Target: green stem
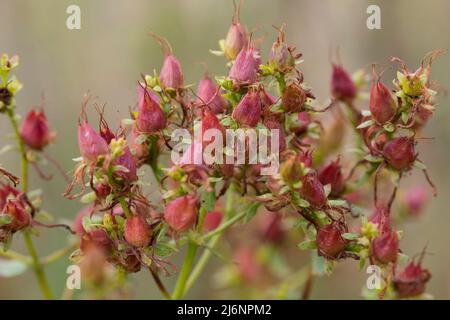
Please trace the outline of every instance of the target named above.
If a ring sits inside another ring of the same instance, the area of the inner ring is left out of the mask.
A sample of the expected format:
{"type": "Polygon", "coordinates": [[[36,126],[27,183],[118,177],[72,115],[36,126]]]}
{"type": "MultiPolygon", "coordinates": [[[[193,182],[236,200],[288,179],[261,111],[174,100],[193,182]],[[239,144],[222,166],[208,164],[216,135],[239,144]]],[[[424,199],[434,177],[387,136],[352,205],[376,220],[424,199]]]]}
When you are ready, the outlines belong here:
{"type": "Polygon", "coordinates": [[[221,234],[224,231],[246,216],[247,212],[245,210],[240,213],[234,216],[233,217],[222,224],[217,228],[204,236],[203,235],[203,240],[205,241],[210,239],[217,235],[221,234]]]}
{"type": "Polygon", "coordinates": [[[119,202],[126,217],[129,217],[130,215],[130,211],[128,205],[127,205],[125,197],[123,197],[123,196],[119,198],[119,202]]]}
{"type": "MultiPolygon", "coordinates": [[[[30,234],[28,231],[24,231],[23,234],[26,247],[31,257],[34,270],[36,276],[42,293],[45,299],[52,299],[52,294],[49,287],[42,265],[40,262],[37,254],[30,234]]],[[[7,108],[7,113],[15,133],[19,148],[21,156],[21,185],[23,193],[27,193],[28,189],[28,162],[26,150],[24,142],[20,134],[18,126],[13,109],[10,107],[7,108]]]]}
{"type": "Polygon", "coordinates": [[[0,257],[3,257],[9,260],[15,260],[23,263],[27,265],[31,265],[31,258],[27,256],[21,254],[11,250],[5,251],[0,250],[0,257]]]}
{"type": "Polygon", "coordinates": [[[183,298],[185,292],[186,284],[189,276],[197,253],[198,245],[192,242],[190,242],[188,246],[187,252],[177,282],[172,296],[174,300],[178,300],[183,298]]]}
{"type": "Polygon", "coordinates": [[[74,244],[58,250],[42,258],[41,261],[42,265],[47,265],[52,263],[58,260],[62,257],[70,253],[80,246],[78,244],[74,244]]]}
{"type": "MultiPolygon", "coordinates": [[[[212,237],[202,255],[193,270],[190,276],[187,281],[185,292],[187,292],[196,282],[206,266],[209,260],[212,255],[213,251],[212,251],[218,243],[219,240],[222,234],[221,233],[212,237]]],[[[227,191],[227,195],[225,207],[225,215],[224,220],[228,220],[228,217],[231,216],[233,209],[233,202],[234,186],[232,183],[227,191]]]]}

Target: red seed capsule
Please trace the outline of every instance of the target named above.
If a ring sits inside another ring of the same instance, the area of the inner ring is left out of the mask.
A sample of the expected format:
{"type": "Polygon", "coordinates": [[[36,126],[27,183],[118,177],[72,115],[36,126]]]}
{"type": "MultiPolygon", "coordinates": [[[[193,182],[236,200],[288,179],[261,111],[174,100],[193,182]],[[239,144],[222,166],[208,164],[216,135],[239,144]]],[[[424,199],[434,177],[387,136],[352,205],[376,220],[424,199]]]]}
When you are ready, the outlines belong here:
{"type": "Polygon", "coordinates": [[[79,125],[78,130],[78,140],[80,152],[83,158],[88,161],[96,161],[99,156],[107,154],[109,150],[108,145],[104,139],[92,128],[88,122],[84,122],[79,125]]]}
{"type": "Polygon", "coordinates": [[[323,185],[331,184],[331,190],[330,195],[333,197],[338,197],[344,189],[344,179],[343,181],[341,166],[339,162],[340,159],[336,159],[338,160],[332,162],[326,166],[320,167],[318,175],[319,179],[323,185]]]}
{"type": "Polygon", "coordinates": [[[316,208],[321,208],[325,205],[327,200],[326,197],[323,185],[320,181],[315,173],[309,173],[302,178],[302,185],[300,193],[303,198],[310,203],[310,205],[316,208]]]}
{"type": "Polygon", "coordinates": [[[217,114],[221,113],[225,111],[227,107],[227,103],[225,99],[221,94],[221,92],[218,87],[209,76],[206,74],[200,81],[198,85],[197,94],[198,100],[197,98],[197,103],[201,105],[207,103],[209,108],[213,113],[217,114]]]}
{"type": "Polygon", "coordinates": [[[370,92],[370,99],[369,106],[372,117],[378,124],[383,124],[391,120],[395,115],[397,111],[398,104],[397,99],[390,89],[384,85],[378,77],[373,80],[370,92]]]}
{"type": "Polygon", "coordinates": [[[337,223],[333,223],[320,228],[318,229],[316,240],[318,248],[319,254],[325,257],[330,259],[334,259],[339,258],[341,254],[344,250],[348,242],[341,236],[344,232],[343,228],[337,223]]]}
{"type": "Polygon", "coordinates": [[[356,86],[348,73],[340,66],[333,64],[333,69],[331,83],[332,96],[336,99],[341,101],[348,102],[352,101],[355,97],[357,92],[356,86]]]}
{"type": "Polygon", "coordinates": [[[256,82],[258,72],[259,68],[261,62],[258,50],[252,47],[246,47],[241,50],[229,72],[229,78],[232,79],[235,86],[239,87],[244,84],[251,84],[256,82]]]}
{"type": "Polygon", "coordinates": [[[17,199],[8,199],[5,206],[3,209],[2,215],[7,215],[11,218],[11,222],[8,226],[12,232],[16,232],[29,226],[31,222],[31,217],[24,207],[21,201],[17,199]]]}
{"type": "Polygon", "coordinates": [[[153,98],[149,91],[151,90],[146,90],[142,97],[139,101],[138,108],[138,115],[136,121],[136,125],[140,132],[151,134],[161,130],[166,127],[166,118],[163,111],[160,106],[157,100],[153,98]]]}
{"type": "Polygon", "coordinates": [[[203,230],[207,232],[209,232],[216,229],[220,224],[223,218],[223,213],[220,211],[213,211],[206,214],[203,224],[203,230]]]}
{"type": "Polygon", "coordinates": [[[399,137],[391,140],[385,143],[383,150],[383,155],[389,165],[393,168],[400,171],[403,170],[408,170],[413,164],[416,158],[413,138],[407,137],[399,137]]]}
{"type": "Polygon", "coordinates": [[[41,150],[50,143],[53,135],[49,130],[47,118],[46,117],[44,111],[33,109],[27,115],[22,125],[20,132],[22,138],[27,146],[32,149],[37,150],[41,150]]]}
{"type": "Polygon", "coordinates": [[[128,217],[125,223],[124,232],[124,236],[126,241],[131,245],[137,247],[144,247],[148,245],[151,239],[152,233],[150,227],[143,216],[134,214],[128,217]]]}
{"type": "Polygon", "coordinates": [[[163,87],[168,88],[178,89],[183,87],[184,81],[184,76],[181,67],[181,65],[177,58],[171,54],[167,54],[165,58],[163,65],[160,72],[159,77],[160,82],[163,87]]]}
{"type": "Polygon", "coordinates": [[[394,263],[396,262],[399,249],[399,241],[398,237],[397,232],[389,230],[384,232],[380,235],[375,238],[372,243],[372,252],[374,257],[376,261],[382,264],[386,264],[391,262],[394,263]]]}
{"type": "Polygon", "coordinates": [[[426,287],[426,283],[430,280],[431,274],[428,270],[421,267],[420,263],[416,263],[412,260],[400,273],[394,277],[394,286],[399,296],[402,298],[412,297],[417,296],[425,292],[426,287]]]}
{"type": "Polygon", "coordinates": [[[259,121],[261,117],[261,103],[260,98],[258,93],[254,91],[249,91],[242,99],[232,112],[232,118],[242,125],[250,127],[255,127],[259,121]]]}
{"type": "Polygon", "coordinates": [[[166,206],[164,214],[164,218],[167,223],[174,231],[178,232],[182,232],[187,230],[191,228],[195,223],[197,219],[198,213],[198,208],[199,204],[198,197],[193,195],[186,195],[177,198],[168,203],[166,206]]]}

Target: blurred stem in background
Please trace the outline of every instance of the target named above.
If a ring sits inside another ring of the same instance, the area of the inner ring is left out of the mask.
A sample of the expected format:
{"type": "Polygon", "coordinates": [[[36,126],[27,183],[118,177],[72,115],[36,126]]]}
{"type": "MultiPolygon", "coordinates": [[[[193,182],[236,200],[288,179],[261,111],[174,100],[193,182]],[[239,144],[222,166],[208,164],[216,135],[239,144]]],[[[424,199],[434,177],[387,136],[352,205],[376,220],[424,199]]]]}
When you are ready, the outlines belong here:
{"type": "MultiPolygon", "coordinates": [[[[34,271],[36,276],[42,293],[45,299],[52,299],[52,294],[49,287],[43,267],[36,252],[30,232],[27,230],[23,232],[24,241],[31,258],[34,271]]],[[[7,113],[13,128],[17,141],[19,149],[21,156],[21,179],[20,181],[22,189],[22,192],[26,194],[28,190],[28,162],[26,150],[24,142],[20,134],[13,107],[7,107],[7,113]]]]}

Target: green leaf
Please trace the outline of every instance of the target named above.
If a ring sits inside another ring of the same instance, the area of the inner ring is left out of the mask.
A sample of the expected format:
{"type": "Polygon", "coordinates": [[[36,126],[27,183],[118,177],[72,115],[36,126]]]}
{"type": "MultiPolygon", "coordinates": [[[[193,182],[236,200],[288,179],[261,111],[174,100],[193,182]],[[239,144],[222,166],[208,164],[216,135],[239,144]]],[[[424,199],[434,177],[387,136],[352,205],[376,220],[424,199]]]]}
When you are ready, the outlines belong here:
{"type": "Polygon", "coordinates": [[[244,220],[245,223],[249,222],[256,214],[258,209],[260,205],[260,203],[256,202],[254,203],[252,203],[246,210],[246,214],[244,220]]]}
{"type": "Polygon", "coordinates": [[[23,273],[27,270],[27,265],[24,263],[19,261],[13,260],[8,260],[0,259],[0,277],[12,277],[17,276],[23,273]]]}
{"type": "Polygon", "coordinates": [[[375,122],[372,120],[368,120],[360,124],[355,128],[357,129],[362,129],[370,126],[374,124],[375,122]]]}
{"type": "Polygon", "coordinates": [[[426,166],[424,163],[418,160],[417,159],[414,163],[414,166],[419,169],[422,170],[426,170],[427,167],[426,166]]]}
{"type": "Polygon", "coordinates": [[[4,214],[0,215],[0,226],[7,225],[11,223],[12,221],[12,217],[9,215],[4,214]]]}
{"type": "Polygon", "coordinates": [[[384,130],[391,133],[395,131],[395,127],[392,123],[388,122],[383,125],[384,130]]]}
{"type": "Polygon", "coordinates": [[[172,255],[175,250],[173,246],[171,244],[164,242],[160,242],[158,243],[157,243],[154,250],[155,250],[155,254],[160,257],[167,257],[171,255],[172,255]]]}
{"type": "Polygon", "coordinates": [[[346,200],[338,199],[334,199],[336,200],[328,200],[328,204],[332,206],[347,207],[348,204],[346,200]]]}
{"type": "Polygon", "coordinates": [[[96,195],[94,191],[92,191],[82,196],[82,199],[81,197],[80,202],[85,204],[90,203],[96,200],[96,195]]]}
{"type": "Polygon", "coordinates": [[[304,250],[313,249],[317,249],[317,244],[315,240],[305,240],[297,245],[299,249],[304,250]]]}
{"type": "Polygon", "coordinates": [[[379,163],[383,161],[383,158],[381,157],[379,157],[371,155],[368,155],[364,157],[365,160],[372,163],[379,163]]]}
{"type": "Polygon", "coordinates": [[[346,239],[347,240],[355,240],[359,238],[359,234],[353,233],[344,233],[343,235],[342,233],[342,238],[346,239]]]}
{"type": "Polygon", "coordinates": [[[325,196],[328,197],[330,195],[331,191],[331,184],[328,184],[324,186],[324,188],[325,196]]]}

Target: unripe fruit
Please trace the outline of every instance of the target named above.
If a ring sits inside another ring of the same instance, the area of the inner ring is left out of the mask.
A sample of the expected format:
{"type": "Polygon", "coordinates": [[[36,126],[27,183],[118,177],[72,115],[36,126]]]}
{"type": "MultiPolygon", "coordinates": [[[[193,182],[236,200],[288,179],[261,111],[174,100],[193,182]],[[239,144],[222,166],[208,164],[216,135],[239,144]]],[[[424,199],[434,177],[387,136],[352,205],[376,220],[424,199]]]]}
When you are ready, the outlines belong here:
{"type": "Polygon", "coordinates": [[[139,101],[138,108],[138,115],[136,121],[136,125],[140,132],[151,134],[161,130],[166,127],[166,118],[163,111],[160,106],[156,99],[152,98],[152,96],[149,92],[147,89],[139,101]]]}
{"type": "Polygon", "coordinates": [[[338,160],[332,162],[326,166],[320,167],[318,175],[319,179],[323,185],[331,184],[331,190],[330,195],[333,197],[338,197],[344,189],[344,179],[343,181],[341,166],[338,160]]]}
{"type": "Polygon", "coordinates": [[[396,262],[399,249],[399,241],[398,237],[397,232],[389,230],[383,233],[375,238],[372,243],[372,252],[374,257],[376,261],[382,264],[386,264],[390,262],[394,263],[396,262]]]}
{"type": "Polygon", "coordinates": [[[317,244],[319,253],[325,257],[331,259],[335,259],[340,257],[346,246],[348,242],[341,236],[344,232],[341,226],[337,223],[332,223],[318,229],[316,240],[317,244]]]}
{"type": "Polygon", "coordinates": [[[280,170],[280,174],[284,181],[288,184],[293,184],[300,181],[301,178],[303,173],[301,161],[299,161],[298,156],[293,155],[289,157],[281,164],[280,170]]]}
{"type": "Polygon", "coordinates": [[[242,125],[250,127],[255,127],[259,121],[261,117],[261,103],[260,98],[258,92],[253,91],[249,91],[242,99],[232,112],[232,118],[242,125]]]}
{"type": "Polygon", "coordinates": [[[327,200],[326,197],[323,185],[320,181],[315,173],[309,173],[302,178],[302,185],[300,193],[303,199],[309,202],[312,207],[317,208],[321,208],[325,205],[327,200]]]}
{"type": "Polygon", "coordinates": [[[239,22],[236,22],[231,25],[224,42],[224,51],[225,57],[229,60],[234,60],[242,49],[247,46],[248,40],[247,42],[247,37],[245,29],[239,22]]]}
{"type": "Polygon", "coordinates": [[[124,229],[124,236],[126,241],[131,245],[137,247],[144,247],[148,245],[151,239],[152,233],[150,227],[143,216],[135,214],[127,218],[124,229]]]}
{"type": "Polygon", "coordinates": [[[184,83],[184,76],[181,67],[180,63],[175,56],[171,54],[167,54],[160,72],[159,77],[160,82],[163,87],[168,88],[178,89],[182,87],[184,83]]]}
{"type": "Polygon", "coordinates": [[[115,171],[114,174],[120,177],[126,181],[127,183],[131,183],[137,179],[137,167],[135,157],[132,155],[130,150],[128,146],[126,146],[123,150],[123,154],[118,157],[114,159],[113,164],[117,166],[121,166],[125,168],[127,170],[120,170],[120,169],[115,171]]]}
{"type": "Polygon", "coordinates": [[[431,274],[428,270],[421,267],[420,263],[416,263],[412,260],[400,273],[400,274],[394,277],[394,286],[400,298],[404,298],[417,296],[425,292],[426,287],[426,283],[430,280],[431,274]]]}
{"type": "Polygon", "coordinates": [[[342,101],[347,102],[351,102],[355,98],[357,91],[356,87],[353,81],[348,73],[340,66],[333,64],[333,69],[331,83],[332,96],[336,99],[342,101]]]}
{"type": "Polygon", "coordinates": [[[226,110],[227,106],[227,102],[223,96],[222,98],[221,92],[218,87],[209,76],[206,74],[200,81],[198,85],[197,94],[198,99],[196,100],[199,105],[208,103],[207,107],[209,107],[212,112],[216,114],[222,113],[226,110]]]}
{"type": "Polygon", "coordinates": [[[258,50],[252,47],[246,47],[241,50],[229,72],[229,78],[233,80],[235,87],[239,87],[244,84],[252,84],[256,82],[257,76],[259,70],[260,62],[260,56],[258,50]]]}
{"type": "Polygon", "coordinates": [[[374,120],[379,124],[383,124],[391,120],[396,115],[398,105],[397,98],[390,90],[390,89],[383,84],[379,78],[373,80],[370,92],[370,99],[369,106],[371,114],[374,120]]]}
{"type": "Polygon", "coordinates": [[[108,145],[104,139],[92,128],[88,122],[84,122],[79,124],[78,131],[78,142],[81,155],[86,160],[91,162],[95,162],[99,156],[107,154],[109,150],[108,145]]]}
{"type": "Polygon", "coordinates": [[[22,138],[26,145],[30,148],[36,150],[41,150],[50,143],[53,136],[53,134],[49,131],[48,122],[44,112],[38,110],[32,109],[27,115],[22,125],[20,132],[22,138]]]}
{"type": "Polygon", "coordinates": [[[416,158],[413,138],[407,137],[397,137],[385,143],[383,150],[383,155],[389,165],[393,168],[400,171],[404,170],[408,170],[413,164],[416,158]]]}
{"type": "Polygon", "coordinates": [[[164,214],[164,218],[167,223],[174,231],[178,232],[182,232],[187,230],[191,228],[195,223],[197,219],[198,213],[199,201],[197,196],[193,195],[184,195],[173,200],[167,204],[165,210],[164,214]]]}

